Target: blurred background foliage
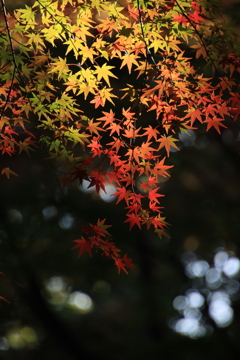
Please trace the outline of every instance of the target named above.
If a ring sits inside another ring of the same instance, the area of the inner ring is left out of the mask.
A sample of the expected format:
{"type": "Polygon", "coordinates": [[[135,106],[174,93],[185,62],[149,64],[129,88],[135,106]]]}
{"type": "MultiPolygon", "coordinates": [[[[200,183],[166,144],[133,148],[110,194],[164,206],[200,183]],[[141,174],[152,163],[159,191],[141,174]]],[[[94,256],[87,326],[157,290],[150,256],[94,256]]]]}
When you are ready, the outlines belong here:
{"type": "MultiPolygon", "coordinates": [[[[240,260],[239,236],[240,230],[240,175],[239,130],[230,122],[220,136],[212,129],[206,134],[202,128],[188,136],[180,133],[181,151],[171,152],[169,163],[175,165],[168,180],[160,184],[165,196],[161,203],[170,226],[169,231],[170,238],[160,239],[151,232],[136,229],[129,232],[129,224],[123,224],[125,217],[121,203],[117,207],[113,198],[96,193],[78,185],[62,192],[58,184],[53,164],[48,160],[44,149],[39,149],[29,157],[23,154],[12,158],[10,166],[20,175],[9,180],[1,177],[0,196],[0,250],[1,272],[0,283],[1,293],[10,303],[1,301],[0,314],[0,359],[13,360],[39,360],[52,358],[60,360],[83,359],[156,359],[199,360],[203,358],[220,360],[239,359],[240,313],[240,260]],[[107,218],[107,223],[112,224],[111,233],[116,244],[133,259],[136,268],[128,275],[123,273],[119,275],[112,263],[98,253],[91,258],[85,253],[79,260],[76,251],[70,251],[79,235],[78,221],[82,224],[94,222],[99,218],[107,218]]],[[[237,20],[240,15],[240,3],[227,1],[226,12],[230,19],[237,20]]],[[[8,1],[5,5],[11,9],[24,5],[25,1],[8,1]]],[[[4,165],[4,155],[1,160],[4,165]]]]}

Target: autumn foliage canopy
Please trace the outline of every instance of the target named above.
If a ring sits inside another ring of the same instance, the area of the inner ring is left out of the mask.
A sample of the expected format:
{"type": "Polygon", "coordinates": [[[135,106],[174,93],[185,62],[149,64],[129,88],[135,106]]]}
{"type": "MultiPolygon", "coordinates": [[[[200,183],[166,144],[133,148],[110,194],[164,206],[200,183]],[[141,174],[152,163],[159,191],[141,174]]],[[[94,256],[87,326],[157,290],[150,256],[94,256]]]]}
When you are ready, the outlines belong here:
{"type": "MultiPolygon", "coordinates": [[[[97,0],[64,0],[60,1],[38,0],[32,5],[10,12],[1,0],[3,12],[0,25],[0,150],[3,157],[11,157],[26,152],[29,156],[38,147],[44,147],[48,152],[48,161],[52,162],[62,189],[87,181],[89,188],[94,187],[97,193],[110,183],[116,187],[116,203],[126,208],[126,221],[130,227],[146,228],[162,237],[167,235],[167,222],[162,214],[161,199],[161,179],[171,176],[171,148],[178,149],[179,133],[205,126],[206,132],[213,127],[219,134],[229,120],[236,124],[240,114],[239,75],[240,70],[239,35],[223,16],[218,1],[164,0],[125,0],[119,1],[97,0]]],[[[112,259],[119,270],[129,271],[133,266],[127,255],[122,256],[111,239],[105,219],[99,220],[95,224],[79,225],[79,239],[75,240],[74,249],[79,250],[79,256],[86,251],[91,257],[93,249],[99,249],[102,254],[112,259]]],[[[8,166],[0,169],[3,176],[17,176],[16,170],[8,166]]]]}

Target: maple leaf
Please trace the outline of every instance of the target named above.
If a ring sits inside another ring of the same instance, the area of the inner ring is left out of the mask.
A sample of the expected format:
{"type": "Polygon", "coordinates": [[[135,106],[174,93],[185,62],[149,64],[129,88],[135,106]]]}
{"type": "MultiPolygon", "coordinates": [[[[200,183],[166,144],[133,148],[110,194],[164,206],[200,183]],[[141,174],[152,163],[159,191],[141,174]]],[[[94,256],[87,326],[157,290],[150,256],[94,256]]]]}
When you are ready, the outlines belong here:
{"type": "Polygon", "coordinates": [[[63,73],[65,73],[69,72],[69,71],[68,67],[66,63],[66,59],[62,59],[61,57],[58,57],[59,60],[55,59],[54,62],[50,63],[51,68],[48,71],[49,75],[51,73],[58,72],[58,78],[60,78],[61,77],[63,73]]]}
{"type": "Polygon", "coordinates": [[[148,196],[149,200],[155,203],[159,203],[158,199],[156,198],[161,197],[165,196],[164,195],[157,193],[158,189],[160,188],[158,187],[154,189],[151,189],[148,194],[148,196]]]}
{"type": "Polygon", "coordinates": [[[128,273],[126,269],[126,264],[124,264],[121,258],[119,258],[115,260],[115,265],[117,266],[118,270],[118,275],[122,269],[127,275],[128,273]]]}
{"type": "Polygon", "coordinates": [[[112,226],[110,225],[106,225],[105,223],[106,219],[101,220],[99,219],[98,219],[96,227],[97,225],[98,229],[101,229],[104,235],[106,235],[110,236],[110,235],[106,229],[108,229],[108,228],[112,226]]]}
{"type": "Polygon", "coordinates": [[[87,146],[91,148],[91,152],[95,155],[93,156],[100,156],[102,153],[102,146],[99,142],[99,137],[94,137],[91,141],[91,143],[87,146]]]}
{"type": "Polygon", "coordinates": [[[92,62],[90,63],[94,63],[94,55],[97,55],[97,53],[92,47],[88,48],[88,46],[86,46],[82,48],[83,49],[79,51],[79,54],[83,56],[82,57],[81,65],[85,63],[84,62],[88,59],[92,62]]]}
{"type": "Polygon", "coordinates": [[[163,207],[156,206],[157,203],[156,202],[152,202],[150,201],[149,205],[149,209],[150,209],[155,212],[160,212],[160,209],[163,207]]]}
{"type": "Polygon", "coordinates": [[[137,133],[141,130],[141,127],[136,129],[131,127],[130,129],[125,129],[124,132],[123,136],[131,139],[135,139],[137,137],[141,136],[141,135],[137,133]]]}
{"type": "Polygon", "coordinates": [[[115,105],[112,99],[113,97],[116,98],[117,98],[117,96],[113,94],[112,95],[111,89],[112,91],[112,88],[108,88],[104,87],[103,89],[99,90],[99,92],[98,96],[101,100],[102,98],[102,103],[103,105],[101,106],[104,106],[106,101],[107,100],[113,104],[114,105],[115,105]]]}
{"type": "Polygon", "coordinates": [[[202,113],[200,109],[194,109],[194,110],[188,113],[184,118],[184,119],[190,117],[191,119],[191,127],[197,118],[202,124],[202,116],[201,118],[202,113]]]}
{"type": "Polygon", "coordinates": [[[95,133],[95,134],[99,135],[98,131],[106,131],[106,130],[99,127],[97,126],[101,123],[99,122],[94,122],[93,118],[92,121],[91,119],[88,123],[88,127],[87,125],[86,130],[89,130],[91,134],[95,133]]]}
{"type": "Polygon", "coordinates": [[[122,260],[125,264],[128,268],[129,267],[132,271],[134,267],[134,265],[132,264],[132,260],[128,258],[126,254],[125,254],[122,259],[122,260]]]}
{"type": "Polygon", "coordinates": [[[186,26],[188,22],[188,20],[186,16],[182,14],[172,14],[174,15],[170,15],[174,18],[174,22],[179,22],[177,23],[182,24],[186,26]]]}
{"type": "Polygon", "coordinates": [[[159,150],[164,147],[165,147],[167,154],[168,158],[169,157],[170,149],[171,146],[178,150],[180,149],[176,146],[175,142],[179,140],[172,137],[172,135],[168,136],[165,136],[161,135],[161,138],[156,141],[161,143],[160,144],[158,150],[159,150]]]}
{"type": "Polygon", "coordinates": [[[108,126],[107,125],[112,123],[115,119],[115,112],[114,114],[111,108],[109,112],[102,112],[105,116],[102,117],[97,119],[98,120],[105,121],[104,125],[102,126],[104,127],[108,126]]]}
{"type": "Polygon", "coordinates": [[[161,161],[155,163],[154,168],[152,170],[152,174],[156,176],[157,175],[159,175],[165,177],[170,176],[166,170],[167,170],[173,167],[172,165],[166,165],[164,164],[165,160],[165,156],[161,161]]]}
{"type": "Polygon", "coordinates": [[[148,156],[149,154],[151,159],[151,155],[153,151],[155,151],[157,150],[149,146],[152,143],[145,142],[147,143],[143,142],[141,147],[140,149],[141,157],[146,158],[147,154],[148,156]]]}
{"type": "Polygon", "coordinates": [[[120,130],[122,130],[122,126],[121,125],[116,123],[117,122],[112,122],[108,128],[106,129],[111,129],[110,136],[115,132],[119,135],[117,136],[120,136],[120,130]]]}
{"type": "Polygon", "coordinates": [[[148,143],[150,139],[151,141],[152,136],[156,141],[159,133],[160,132],[156,129],[158,128],[152,128],[152,126],[150,125],[146,128],[143,129],[146,130],[145,133],[142,134],[142,136],[146,136],[146,135],[148,136],[147,141],[148,143]]]}
{"type": "Polygon", "coordinates": [[[90,184],[89,184],[88,188],[96,186],[96,191],[98,195],[101,188],[106,194],[106,192],[105,188],[104,183],[107,183],[107,181],[102,173],[97,171],[92,171],[91,175],[89,176],[90,180],[90,184]]]}
{"type": "MultiPolygon", "coordinates": [[[[0,296],[0,300],[2,300],[10,304],[10,303],[7,299],[2,296],[0,296]]],[[[1,274],[2,274],[2,273],[1,272],[1,274]]]]}
{"type": "Polygon", "coordinates": [[[203,122],[206,123],[207,123],[207,131],[212,127],[214,127],[220,135],[220,132],[221,134],[220,127],[228,128],[224,124],[220,123],[225,120],[224,119],[215,117],[211,118],[209,117],[203,122]]]}
{"type": "Polygon", "coordinates": [[[105,62],[102,67],[98,66],[95,66],[95,72],[97,75],[97,77],[98,81],[102,79],[103,77],[106,82],[107,82],[108,86],[110,86],[109,77],[111,77],[118,78],[110,71],[109,70],[115,67],[113,66],[108,66],[105,62]]]}
{"type": "Polygon", "coordinates": [[[164,228],[164,224],[160,221],[160,217],[159,216],[155,216],[153,220],[152,221],[152,225],[153,225],[155,229],[159,228],[163,229],[161,228],[164,228]]]}
{"type": "Polygon", "coordinates": [[[139,66],[139,65],[136,59],[140,57],[139,56],[135,56],[135,54],[131,53],[133,54],[126,54],[122,56],[123,61],[122,62],[120,69],[124,66],[127,65],[129,73],[130,74],[132,69],[132,65],[134,64],[138,66],[139,66]]]}
{"type": "Polygon", "coordinates": [[[155,185],[158,181],[157,182],[156,177],[154,177],[150,176],[148,179],[148,181],[141,182],[140,188],[144,189],[145,193],[147,190],[147,189],[151,189],[153,185],[154,187],[155,185]]]}
{"type": "Polygon", "coordinates": [[[4,134],[6,134],[10,136],[11,138],[12,136],[12,134],[19,135],[16,131],[12,130],[9,126],[6,126],[4,130],[4,134]]]}
{"type": "Polygon", "coordinates": [[[77,179],[78,179],[80,184],[82,185],[84,179],[85,180],[90,181],[90,180],[87,174],[87,171],[81,167],[78,167],[70,174],[74,176],[74,177],[73,181],[77,179]]]}
{"type": "Polygon", "coordinates": [[[115,189],[119,190],[110,196],[118,196],[118,199],[116,203],[118,204],[120,201],[124,199],[128,205],[128,203],[130,194],[130,192],[128,189],[127,191],[125,187],[118,187],[115,189]]]}
{"type": "Polygon", "coordinates": [[[99,96],[95,96],[93,100],[92,100],[89,102],[95,104],[95,108],[98,108],[100,106],[104,106],[105,104],[105,103],[104,99],[99,96]]]}
{"type": "Polygon", "coordinates": [[[122,269],[126,274],[128,274],[128,270],[127,272],[126,267],[128,267],[132,270],[134,267],[133,263],[132,265],[132,260],[126,257],[128,256],[126,255],[125,254],[123,258],[119,258],[115,260],[115,265],[116,265],[118,269],[118,272],[119,274],[122,269]]]}
{"type": "Polygon", "coordinates": [[[123,222],[130,222],[130,231],[132,228],[135,224],[141,229],[141,224],[142,218],[134,213],[129,213],[131,214],[127,214],[128,218],[128,219],[123,222]]]}
{"type": "MultiPolygon", "coordinates": [[[[26,140],[22,142],[21,140],[18,144],[19,148],[19,153],[22,153],[20,152],[25,151],[28,155],[29,157],[30,155],[29,151],[33,151],[33,150],[30,146],[29,142],[27,140],[26,138],[26,140]]],[[[51,152],[51,149],[50,150],[51,152]]]]}
{"type": "Polygon", "coordinates": [[[84,133],[79,133],[79,131],[78,129],[74,129],[73,126],[71,127],[69,127],[67,131],[66,130],[65,135],[69,140],[74,142],[74,144],[81,143],[83,146],[85,143],[89,143],[88,137],[90,136],[83,132],[84,133]]]}
{"type": "Polygon", "coordinates": [[[123,107],[122,112],[122,114],[127,120],[134,119],[135,112],[130,112],[131,108],[129,106],[129,108],[125,110],[123,107]]]}
{"type": "Polygon", "coordinates": [[[125,147],[125,145],[123,141],[121,139],[113,137],[113,141],[112,142],[107,144],[107,145],[111,145],[111,149],[116,149],[117,154],[118,153],[121,147],[125,147]]]}
{"type": "Polygon", "coordinates": [[[206,20],[201,16],[200,16],[198,11],[193,11],[195,12],[191,14],[191,13],[188,15],[189,19],[195,23],[196,24],[198,24],[200,20],[201,21],[205,22],[206,20]]]}
{"type": "Polygon", "coordinates": [[[78,257],[80,257],[86,250],[91,257],[92,257],[92,253],[91,250],[92,246],[90,242],[91,241],[87,241],[82,237],[79,239],[73,241],[77,243],[78,244],[74,246],[71,250],[77,249],[78,248],[80,249],[78,255],[78,257]]]}
{"type": "Polygon", "coordinates": [[[2,169],[1,175],[2,173],[2,175],[5,174],[9,180],[11,174],[12,175],[17,176],[19,175],[14,172],[8,167],[9,168],[6,168],[2,169]]]}

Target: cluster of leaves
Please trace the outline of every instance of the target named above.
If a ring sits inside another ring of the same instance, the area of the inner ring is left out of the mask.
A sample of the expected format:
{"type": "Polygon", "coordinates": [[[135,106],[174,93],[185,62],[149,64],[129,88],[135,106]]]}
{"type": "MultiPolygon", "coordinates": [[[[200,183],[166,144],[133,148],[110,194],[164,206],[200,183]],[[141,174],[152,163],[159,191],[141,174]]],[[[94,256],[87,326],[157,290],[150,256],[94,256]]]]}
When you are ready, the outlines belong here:
{"type": "MultiPolygon", "coordinates": [[[[171,147],[177,149],[178,133],[194,129],[198,123],[206,124],[206,131],[213,127],[220,133],[226,118],[238,119],[240,112],[239,85],[235,79],[240,70],[239,44],[238,35],[221,15],[216,1],[166,0],[125,0],[121,1],[91,0],[36,0],[32,7],[28,6],[10,13],[2,0],[3,21],[0,25],[1,36],[0,41],[0,152],[11,156],[24,151],[28,154],[40,143],[47,149],[52,159],[61,162],[62,169],[60,178],[63,189],[78,180],[82,185],[83,180],[89,181],[89,187],[95,187],[97,194],[101,190],[105,191],[105,184],[112,183],[117,187],[117,202],[125,201],[127,220],[130,224],[130,230],[134,226],[151,228],[160,236],[166,236],[167,223],[161,213],[160,200],[160,184],[162,177],[168,177],[171,166],[167,163],[171,147]],[[208,79],[196,64],[200,63],[194,59],[199,59],[204,67],[210,68],[211,75],[208,79]],[[123,82],[125,87],[118,88],[123,82]]],[[[77,242],[76,248],[80,248],[79,255],[86,251],[91,255],[91,248],[101,248],[104,255],[112,258],[119,269],[132,268],[128,258],[120,256],[113,243],[108,242],[108,233],[103,221],[98,221],[97,226],[81,227],[83,235],[77,242]]],[[[8,176],[17,174],[6,166],[1,173],[8,176]]]]}
{"type": "Polygon", "coordinates": [[[99,219],[96,225],[90,224],[87,226],[81,226],[80,229],[84,235],[80,239],[73,241],[78,244],[72,248],[75,249],[80,249],[78,254],[79,258],[86,250],[92,257],[92,248],[100,249],[103,251],[102,255],[113,259],[118,269],[119,273],[121,269],[127,273],[126,267],[133,269],[132,259],[128,259],[127,254],[122,257],[119,254],[120,250],[115,246],[113,242],[110,242],[111,236],[107,230],[111,225],[105,225],[105,219],[101,221],[99,219]]]}

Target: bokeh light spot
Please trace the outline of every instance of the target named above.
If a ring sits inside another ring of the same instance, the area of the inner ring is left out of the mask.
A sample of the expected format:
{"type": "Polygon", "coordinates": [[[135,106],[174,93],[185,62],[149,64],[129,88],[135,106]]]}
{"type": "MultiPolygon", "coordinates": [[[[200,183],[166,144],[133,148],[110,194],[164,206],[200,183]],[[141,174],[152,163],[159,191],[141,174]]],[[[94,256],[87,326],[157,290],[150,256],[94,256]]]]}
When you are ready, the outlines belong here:
{"type": "Polygon", "coordinates": [[[185,146],[192,146],[194,144],[196,137],[196,136],[193,130],[188,130],[186,134],[186,132],[181,131],[179,135],[179,139],[183,144],[185,146]]]}
{"type": "Polygon", "coordinates": [[[187,307],[188,303],[187,297],[179,295],[181,296],[177,296],[174,300],[173,303],[173,307],[177,310],[183,310],[187,307]]]}
{"type": "Polygon", "coordinates": [[[211,289],[215,289],[222,285],[222,281],[221,272],[217,269],[215,268],[211,268],[207,271],[206,276],[206,282],[209,288],[210,287],[211,289]]]}
{"type": "Polygon", "coordinates": [[[229,257],[227,252],[225,251],[219,251],[214,257],[214,264],[216,268],[222,269],[222,268],[224,264],[228,259],[228,257],[229,257]]]}
{"type": "Polygon", "coordinates": [[[189,307],[194,308],[201,308],[203,305],[205,301],[205,299],[203,295],[202,295],[197,291],[190,291],[187,295],[187,296],[189,307]]]}
{"type": "Polygon", "coordinates": [[[59,225],[62,229],[67,230],[72,228],[74,223],[74,219],[73,215],[69,213],[65,213],[60,219],[59,221],[59,225]]]}
{"type": "Polygon", "coordinates": [[[230,277],[230,278],[235,276],[239,273],[240,267],[240,262],[238,258],[234,257],[232,257],[225,262],[223,266],[223,271],[226,276],[230,277]]]}
{"type": "Polygon", "coordinates": [[[16,209],[12,209],[8,211],[8,218],[11,223],[15,223],[20,224],[22,221],[23,217],[20,211],[16,209]]]}
{"type": "Polygon", "coordinates": [[[62,277],[58,276],[53,276],[47,281],[46,285],[46,289],[50,292],[59,292],[65,289],[65,283],[62,277]]]}
{"type": "Polygon", "coordinates": [[[114,185],[110,184],[105,184],[105,191],[107,192],[104,192],[101,188],[99,194],[99,195],[103,201],[107,202],[111,202],[115,200],[116,198],[116,196],[112,196],[116,191],[116,189],[114,185]]]}
{"type": "Polygon", "coordinates": [[[83,313],[89,313],[93,308],[93,303],[91,298],[87,294],[77,291],[69,295],[68,304],[73,308],[83,313]]]}
{"type": "Polygon", "coordinates": [[[233,318],[233,310],[230,306],[230,300],[226,292],[220,291],[214,293],[211,297],[211,301],[209,307],[209,314],[211,317],[219,327],[225,327],[229,325],[232,322],[233,318]]]}
{"type": "Polygon", "coordinates": [[[57,215],[57,208],[55,206],[51,205],[52,206],[48,206],[44,208],[43,208],[42,212],[45,219],[48,220],[52,218],[57,215]]]}
{"type": "Polygon", "coordinates": [[[189,278],[199,277],[203,277],[205,275],[209,268],[210,267],[208,263],[204,260],[196,260],[198,261],[193,261],[188,264],[186,268],[186,273],[189,278]]]}

